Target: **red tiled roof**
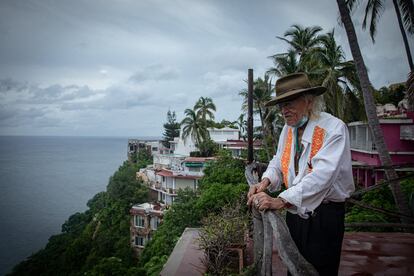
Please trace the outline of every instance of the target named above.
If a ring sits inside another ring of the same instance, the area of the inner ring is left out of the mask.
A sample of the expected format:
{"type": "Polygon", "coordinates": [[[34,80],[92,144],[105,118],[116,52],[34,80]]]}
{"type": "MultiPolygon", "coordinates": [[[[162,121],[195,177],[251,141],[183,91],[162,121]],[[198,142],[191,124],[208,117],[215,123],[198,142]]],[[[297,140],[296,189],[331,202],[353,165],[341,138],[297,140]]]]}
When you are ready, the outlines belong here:
{"type": "Polygon", "coordinates": [[[174,174],[170,171],[166,170],[161,170],[157,172],[156,173],[156,174],[161,176],[168,177],[172,177],[173,175],[174,174]]]}

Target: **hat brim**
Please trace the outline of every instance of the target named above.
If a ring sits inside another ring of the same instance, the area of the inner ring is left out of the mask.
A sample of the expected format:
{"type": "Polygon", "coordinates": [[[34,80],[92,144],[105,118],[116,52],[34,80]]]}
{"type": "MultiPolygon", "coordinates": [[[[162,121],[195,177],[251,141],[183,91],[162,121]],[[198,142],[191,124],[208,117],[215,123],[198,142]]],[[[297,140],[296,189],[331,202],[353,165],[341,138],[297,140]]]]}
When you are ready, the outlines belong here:
{"type": "Polygon", "coordinates": [[[320,95],[326,92],[326,87],[321,86],[317,86],[317,87],[293,90],[285,93],[283,95],[275,97],[271,100],[266,103],[265,105],[266,107],[273,106],[280,103],[285,102],[298,97],[306,93],[310,94],[319,95],[320,95]]]}

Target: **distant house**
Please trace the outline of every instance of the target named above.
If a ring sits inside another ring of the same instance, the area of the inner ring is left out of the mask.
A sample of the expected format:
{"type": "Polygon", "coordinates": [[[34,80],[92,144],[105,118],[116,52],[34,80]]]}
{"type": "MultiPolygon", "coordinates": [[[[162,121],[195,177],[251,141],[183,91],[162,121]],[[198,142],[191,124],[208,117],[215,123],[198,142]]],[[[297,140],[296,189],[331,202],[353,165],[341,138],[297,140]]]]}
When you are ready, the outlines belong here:
{"type": "MultiPolygon", "coordinates": [[[[179,167],[177,164],[173,170],[170,166],[169,168],[159,167],[155,168],[155,163],[152,167],[148,167],[137,172],[137,177],[143,180],[150,188],[150,199],[157,201],[170,205],[174,202],[176,195],[177,197],[178,190],[188,188],[194,190],[198,189],[198,182],[203,176],[203,170],[207,162],[215,158],[195,157],[187,157],[181,159],[179,167]]],[[[176,162],[178,159],[175,159],[176,162]]]]}
{"type": "Polygon", "coordinates": [[[131,163],[139,152],[145,151],[148,155],[153,156],[157,154],[161,154],[170,153],[170,149],[164,147],[161,140],[145,140],[133,139],[129,139],[128,142],[127,153],[128,159],[131,163]]]}
{"type": "MultiPolygon", "coordinates": [[[[240,157],[241,155],[243,150],[247,150],[248,146],[248,142],[243,140],[227,140],[221,144],[222,148],[227,149],[231,151],[233,157],[240,157]]],[[[253,149],[256,150],[261,149],[262,147],[262,143],[260,140],[257,140],[253,141],[253,149]]]]}
{"type": "MultiPolygon", "coordinates": [[[[170,150],[168,154],[158,153],[153,153],[153,164],[144,168],[137,172],[136,177],[144,181],[150,187],[150,199],[156,201],[169,205],[173,203],[177,195],[178,190],[188,188],[194,190],[198,189],[198,182],[204,176],[203,171],[208,161],[214,160],[214,158],[198,157],[190,157],[190,152],[198,150],[190,136],[183,140],[182,137],[176,137],[174,141],[170,141],[170,150]]],[[[239,139],[239,130],[230,128],[225,128],[219,129],[213,128],[209,128],[210,138],[222,148],[230,150],[235,157],[239,157],[243,149],[247,149],[247,142],[239,139]]],[[[261,148],[261,141],[255,141],[254,146],[255,150],[261,148]]]]}
{"type": "MultiPolygon", "coordinates": [[[[170,141],[170,147],[174,154],[189,156],[191,152],[197,151],[198,149],[195,144],[190,135],[184,139],[180,137],[176,137],[173,141],[170,141]]],[[[224,128],[220,129],[216,128],[208,128],[210,139],[219,145],[224,143],[228,140],[235,140],[239,139],[239,130],[231,128],[224,128]]],[[[182,133],[182,130],[179,132],[182,133]]]]}
{"type": "MultiPolygon", "coordinates": [[[[353,163],[353,173],[357,183],[366,187],[375,184],[379,180],[384,179],[384,170],[375,168],[381,165],[378,153],[375,147],[370,129],[367,122],[353,122],[348,124],[351,147],[351,152],[353,163]]],[[[380,121],[380,125],[384,135],[385,142],[394,165],[411,164],[414,162],[414,125],[413,121],[414,117],[412,113],[408,113],[403,116],[389,118],[383,117],[380,121]]],[[[413,168],[402,168],[398,170],[402,173],[405,171],[413,171],[413,168]]]]}
{"type": "Polygon", "coordinates": [[[177,196],[178,190],[188,188],[195,191],[198,187],[198,181],[202,176],[196,176],[184,174],[163,169],[155,174],[161,179],[160,184],[161,184],[159,189],[157,189],[158,201],[162,202],[168,205],[172,204],[177,196]]]}
{"type": "Polygon", "coordinates": [[[165,206],[158,203],[157,204],[147,203],[133,205],[130,211],[131,218],[130,221],[130,231],[131,245],[137,255],[139,255],[145,246],[145,245],[151,238],[153,234],[157,229],[159,225],[162,221],[163,213],[165,206]]]}

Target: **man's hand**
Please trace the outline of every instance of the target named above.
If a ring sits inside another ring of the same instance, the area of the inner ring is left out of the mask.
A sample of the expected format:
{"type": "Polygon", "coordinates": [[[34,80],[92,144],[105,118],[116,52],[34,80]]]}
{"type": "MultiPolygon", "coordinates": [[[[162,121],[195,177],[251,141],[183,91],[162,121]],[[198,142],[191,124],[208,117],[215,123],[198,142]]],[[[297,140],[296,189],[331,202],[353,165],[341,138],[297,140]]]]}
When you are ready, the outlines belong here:
{"type": "Polygon", "coordinates": [[[260,182],[251,186],[250,188],[247,196],[248,200],[247,204],[250,206],[252,204],[253,196],[258,193],[264,192],[269,185],[270,184],[270,180],[267,178],[265,178],[260,182]]]}
{"type": "Polygon", "coordinates": [[[254,203],[255,207],[261,211],[270,209],[275,210],[283,209],[283,208],[287,207],[287,203],[284,200],[279,197],[275,198],[270,197],[269,195],[264,192],[260,192],[252,196],[252,202],[254,203]]]}

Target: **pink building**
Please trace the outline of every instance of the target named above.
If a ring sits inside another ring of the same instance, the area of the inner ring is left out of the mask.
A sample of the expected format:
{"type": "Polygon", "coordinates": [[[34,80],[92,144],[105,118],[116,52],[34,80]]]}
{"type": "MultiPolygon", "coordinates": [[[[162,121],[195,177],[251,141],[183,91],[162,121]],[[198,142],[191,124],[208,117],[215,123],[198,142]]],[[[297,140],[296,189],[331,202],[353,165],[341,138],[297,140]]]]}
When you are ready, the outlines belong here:
{"type": "MultiPolygon", "coordinates": [[[[353,122],[348,124],[351,144],[351,152],[353,163],[353,170],[356,183],[367,187],[374,184],[379,180],[384,179],[384,173],[383,169],[377,168],[381,163],[377,151],[373,142],[371,132],[367,122],[353,122]]],[[[414,117],[414,113],[409,113],[391,118],[381,118],[380,123],[388,150],[389,151],[394,165],[401,165],[409,163],[414,163],[414,125],[413,121],[414,117]]],[[[406,171],[413,171],[413,168],[396,169],[402,174],[406,171]]]]}

